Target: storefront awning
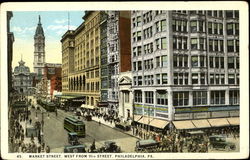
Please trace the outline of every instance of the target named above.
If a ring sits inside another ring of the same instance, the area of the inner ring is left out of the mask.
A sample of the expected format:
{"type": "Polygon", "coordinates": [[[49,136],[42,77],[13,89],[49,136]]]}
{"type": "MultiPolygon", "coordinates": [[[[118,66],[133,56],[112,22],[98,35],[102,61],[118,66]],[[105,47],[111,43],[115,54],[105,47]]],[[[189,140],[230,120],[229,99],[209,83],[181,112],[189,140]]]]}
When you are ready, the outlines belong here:
{"type": "Polygon", "coordinates": [[[90,105],[82,104],[81,107],[83,108],[90,109],[94,109],[95,107],[90,105]]]}
{"type": "Polygon", "coordinates": [[[227,119],[231,126],[232,125],[240,125],[240,121],[239,117],[235,117],[231,118],[227,118],[227,119]]]}
{"type": "Polygon", "coordinates": [[[229,126],[230,125],[227,120],[226,118],[217,118],[215,119],[208,119],[209,122],[212,127],[218,127],[229,126]]]}
{"type": "Polygon", "coordinates": [[[192,122],[193,121],[173,121],[173,123],[176,129],[192,129],[196,128],[192,122]]]}
{"type": "Polygon", "coordinates": [[[156,127],[162,129],[167,125],[169,124],[169,122],[165,120],[157,119],[153,119],[150,123],[151,126],[156,127]]]}
{"type": "Polygon", "coordinates": [[[138,122],[143,124],[150,125],[150,123],[153,119],[154,118],[148,117],[143,116],[138,122]]]}
{"type": "Polygon", "coordinates": [[[210,128],[211,126],[207,120],[205,119],[201,119],[203,120],[192,120],[193,124],[198,128],[210,128]]]}
{"type": "Polygon", "coordinates": [[[80,95],[61,95],[60,98],[65,99],[74,99],[83,98],[84,100],[84,96],[80,95]]]}
{"type": "Polygon", "coordinates": [[[133,119],[134,117],[134,121],[138,122],[142,117],[141,115],[134,115],[133,119]]]}

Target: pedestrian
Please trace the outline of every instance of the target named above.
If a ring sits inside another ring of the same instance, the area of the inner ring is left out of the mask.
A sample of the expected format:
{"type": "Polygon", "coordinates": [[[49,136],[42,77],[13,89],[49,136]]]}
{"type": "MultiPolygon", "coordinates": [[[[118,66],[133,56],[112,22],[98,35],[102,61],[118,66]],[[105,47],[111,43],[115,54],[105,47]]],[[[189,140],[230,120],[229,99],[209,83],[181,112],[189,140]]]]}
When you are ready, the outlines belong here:
{"type": "Polygon", "coordinates": [[[101,124],[100,119],[99,121],[99,127],[101,124]]]}
{"type": "Polygon", "coordinates": [[[30,125],[32,123],[32,119],[30,117],[29,123],[30,121],[30,125]]]}

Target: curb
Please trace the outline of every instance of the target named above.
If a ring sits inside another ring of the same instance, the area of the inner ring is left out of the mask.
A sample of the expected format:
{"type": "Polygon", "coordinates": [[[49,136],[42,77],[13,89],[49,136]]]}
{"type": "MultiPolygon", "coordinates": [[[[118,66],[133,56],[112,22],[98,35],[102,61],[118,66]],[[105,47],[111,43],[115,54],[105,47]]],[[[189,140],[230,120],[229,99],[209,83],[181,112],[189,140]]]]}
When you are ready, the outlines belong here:
{"type": "MultiPolygon", "coordinates": [[[[101,124],[102,124],[108,127],[116,130],[130,136],[135,138],[139,139],[141,139],[133,135],[126,132],[123,132],[119,129],[115,127],[112,127],[108,125],[101,122],[101,124]]],[[[92,119],[94,122],[98,123],[100,122],[96,122],[98,121],[92,119]]]]}

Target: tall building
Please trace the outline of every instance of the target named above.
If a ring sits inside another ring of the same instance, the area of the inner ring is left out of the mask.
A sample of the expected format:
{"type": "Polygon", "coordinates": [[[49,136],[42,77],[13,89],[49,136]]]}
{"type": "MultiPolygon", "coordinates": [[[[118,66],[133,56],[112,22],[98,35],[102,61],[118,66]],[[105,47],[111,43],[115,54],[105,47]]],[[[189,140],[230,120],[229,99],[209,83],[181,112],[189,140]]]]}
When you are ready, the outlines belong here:
{"type": "MultiPolygon", "coordinates": [[[[14,36],[13,32],[10,31],[10,21],[13,16],[13,13],[10,11],[8,11],[7,14],[7,57],[8,67],[7,65],[8,73],[8,93],[10,93],[11,93],[13,88],[12,81],[12,66],[13,54],[13,50],[14,36]]],[[[11,98],[10,94],[8,95],[9,101],[9,102],[11,101],[10,98],[11,98]]]]}
{"type": "Polygon", "coordinates": [[[119,73],[122,72],[130,71],[131,69],[131,60],[130,33],[130,11],[107,11],[107,38],[107,66],[108,68],[107,73],[102,73],[102,75],[108,75],[108,95],[107,99],[108,105],[108,113],[116,117],[118,116],[119,108],[119,84],[118,86],[119,73]]]}
{"type": "Polygon", "coordinates": [[[38,23],[34,37],[34,61],[33,63],[34,71],[37,75],[37,78],[41,80],[41,79],[43,75],[43,69],[45,61],[45,39],[44,32],[42,27],[40,15],[39,14],[39,18],[38,23]]]}
{"type": "MultiPolygon", "coordinates": [[[[63,60],[62,68],[63,74],[63,96],[70,96],[71,99],[78,98],[83,100],[84,105],[81,106],[90,109],[94,109],[98,104],[100,100],[100,11],[86,11],[84,17],[83,16],[84,22],[74,31],[69,31],[64,34],[61,41],[63,50],[62,54],[63,60]],[[69,69],[73,66],[72,70],[69,69]],[[71,53],[74,56],[70,56],[71,53]]],[[[80,101],[76,101],[75,104],[78,102],[80,101]]]]}
{"type": "Polygon", "coordinates": [[[54,93],[57,92],[61,92],[62,90],[62,84],[61,80],[62,70],[61,64],[51,63],[45,63],[43,70],[44,73],[42,81],[44,81],[43,86],[44,95],[47,96],[46,98],[51,100],[52,99],[54,98],[54,93]]]}
{"type": "Polygon", "coordinates": [[[239,115],[239,11],[221,11],[217,10],[209,11],[184,11],[132,11],[131,20],[131,31],[132,39],[131,43],[132,53],[132,69],[133,83],[132,87],[134,98],[134,105],[135,121],[141,124],[148,125],[154,125],[158,128],[163,128],[169,123],[171,127],[181,129],[207,127],[203,125],[216,126],[214,122],[218,122],[219,126],[229,125],[230,117],[235,117],[235,121],[239,115]],[[158,123],[153,122],[158,120],[158,123]]]}
{"type": "Polygon", "coordinates": [[[101,11],[100,24],[100,50],[101,54],[100,75],[101,82],[100,89],[100,101],[98,105],[100,107],[100,111],[103,112],[107,112],[106,110],[108,106],[108,85],[109,81],[108,79],[108,75],[107,50],[107,20],[108,16],[107,11],[101,11]]]}

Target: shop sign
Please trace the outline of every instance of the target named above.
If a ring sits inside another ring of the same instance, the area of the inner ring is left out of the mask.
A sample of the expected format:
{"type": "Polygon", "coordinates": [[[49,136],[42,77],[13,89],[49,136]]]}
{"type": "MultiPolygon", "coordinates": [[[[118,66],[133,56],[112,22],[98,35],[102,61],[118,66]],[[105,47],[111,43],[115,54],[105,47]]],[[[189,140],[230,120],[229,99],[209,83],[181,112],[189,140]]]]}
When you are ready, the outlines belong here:
{"type": "Polygon", "coordinates": [[[167,107],[161,106],[155,106],[155,110],[159,112],[168,112],[168,107],[166,106],[167,107]]]}
{"type": "Polygon", "coordinates": [[[208,118],[208,112],[203,112],[201,113],[193,113],[193,115],[194,119],[207,118],[208,118]]]}
{"type": "Polygon", "coordinates": [[[218,117],[228,117],[229,116],[229,112],[227,111],[222,111],[220,112],[212,112],[212,116],[213,118],[218,117]]]}
{"type": "Polygon", "coordinates": [[[190,108],[175,108],[175,113],[186,113],[184,112],[188,113],[186,112],[191,112],[190,108]]]}
{"type": "Polygon", "coordinates": [[[232,116],[239,116],[239,111],[229,111],[229,115],[232,116]]]}
{"type": "Polygon", "coordinates": [[[189,113],[185,113],[187,114],[175,114],[174,117],[175,120],[182,120],[187,119],[191,119],[191,114],[189,113]]]}
{"type": "Polygon", "coordinates": [[[232,110],[239,110],[239,106],[217,106],[213,107],[209,107],[208,110],[209,111],[219,111],[232,110]]]}

